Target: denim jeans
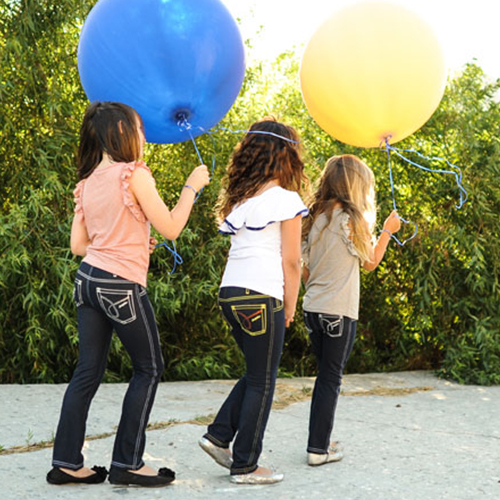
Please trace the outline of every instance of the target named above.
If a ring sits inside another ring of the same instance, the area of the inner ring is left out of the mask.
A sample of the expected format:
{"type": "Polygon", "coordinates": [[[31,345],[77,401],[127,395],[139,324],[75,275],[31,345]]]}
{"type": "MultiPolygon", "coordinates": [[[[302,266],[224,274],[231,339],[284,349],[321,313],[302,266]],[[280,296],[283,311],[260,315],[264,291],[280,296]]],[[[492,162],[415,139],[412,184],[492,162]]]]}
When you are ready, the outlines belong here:
{"type": "Polygon", "coordinates": [[[312,347],[318,363],[318,372],[311,401],[308,444],[307,452],[323,454],[328,452],[338,398],[344,369],[353,346],[356,334],[356,321],[348,317],[318,313],[304,311],[304,320],[310,336],[312,347]]]}
{"type": "Polygon", "coordinates": [[[92,399],[99,386],[105,371],[112,334],[114,330],[131,358],[134,372],[123,402],[122,413],[114,445],[112,465],[120,468],[136,470],[145,465],[142,459],[145,445],[145,432],[158,385],[164,366],[154,314],[145,289],[140,285],[104,271],[82,263],[76,275],[75,284],[79,341],[79,359],[74,373],[65,393],[53,451],[53,465],[76,470],[83,466],[84,459],[81,451],[84,441],[87,416],[92,399]]]}
{"type": "Polygon", "coordinates": [[[236,287],[222,287],[219,294],[219,305],[237,343],[244,355],[246,363],[246,373],[236,384],[223,404],[205,436],[215,444],[227,449],[233,440],[233,464],[231,470],[231,475],[250,473],[257,469],[259,457],[261,453],[264,434],[271,408],[279,363],[283,346],[285,327],[283,303],[277,299],[248,289],[236,287]]]}

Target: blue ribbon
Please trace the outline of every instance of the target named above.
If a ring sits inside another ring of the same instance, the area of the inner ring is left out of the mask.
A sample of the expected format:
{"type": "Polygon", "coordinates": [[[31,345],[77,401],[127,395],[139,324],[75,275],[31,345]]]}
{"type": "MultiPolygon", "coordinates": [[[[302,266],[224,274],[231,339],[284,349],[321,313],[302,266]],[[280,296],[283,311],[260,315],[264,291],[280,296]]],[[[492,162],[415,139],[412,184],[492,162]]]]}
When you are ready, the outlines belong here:
{"type": "MultiPolygon", "coordinates": [[[[192,142],[200,163],[200,165],[204,163],[192,133],[192,126],[184,115],[183,115],[177,123],[180,130],[186,130],[188,133],[192,142]]],[[[214,151],[212,158],[211,177],[213,177],[215,169],[215,147],[216,145],[215,140],[210,132],[205,131],[202,127],[196,127],[199,129],[208,134],[212,140],[214,151]]],[[[196,197],[193,203],[196,203],[204,188],[201,188],[196,197]]]]}
{"type": "Polygon", "coordinates": [[[171,275],[173,274],[177,266],[182,264],[183,260],[179,253],[177,252],[176,248],[175,241],[172,240],[171,243],[172,243],[172,247],[169,246],[166,241],[160,243],[155,246],[155,249],[160,247],[162,246],[166,248],[172,255],[174,260],[174,263],[172,269],[168,274],[171,275]]]}
{"type": "MultiPolygon", "coordinates": [[[[393,205],[393,209],[397,210],[393,177],[390,152],[392,151],[399,157],[408,163],[421,169],[428,172],[450,174],[455,176],[460,193],[460,200],[458,205],[455,205],[457,209],[461,208],[467,199],[468,195],[462,184],[462,173],[460,168],[443,158],[435,156],[431,157],[426,156],[419,152],[413,149],[399,149],[389,144],[390,136],[384,140],[388,160],[389,174],[393,205]],[[423,166],[407,158],[402,153],[413,153],[426,160],[433,162],[437,161],[444,162],[450,167],[456,170],[433,169],[423,166]]],[[[401,242],[394,234],[390,236],[401,246],[403,246],[417,235],[418,227],[415,222],[405,219],[398,214],[399,219],[406,224],[413,224],[415,229],[413,235],[401,242]]]]}
{"type": "Polygon", "coordinates": [[[296,141],[278,134],[272,132],[256,130],[255,131],[249,130],[236,130],[236,131],[228,128],[222,127],[220,127],[216,129],[212,132],[216,132],[220,130],[222,131],[226,131],[232,133],[258,134],[267,135],[282,139],[286,141],[295,144],[297,144],[301,141],[296,141]]]}

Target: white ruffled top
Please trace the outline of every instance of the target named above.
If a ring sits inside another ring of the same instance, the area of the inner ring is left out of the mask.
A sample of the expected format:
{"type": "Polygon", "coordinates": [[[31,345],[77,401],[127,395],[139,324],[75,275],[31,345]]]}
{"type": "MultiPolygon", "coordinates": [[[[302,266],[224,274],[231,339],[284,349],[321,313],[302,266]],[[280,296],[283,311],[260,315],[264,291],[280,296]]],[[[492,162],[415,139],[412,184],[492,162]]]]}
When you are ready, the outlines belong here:
{"type": "Polygon", "coordinates": [[[226,266],[220,287],[234,286],[248,289],[283,300],[283,289],[284,283],[281,252],[281,222],[294,218],[298,215],[304,216],[308,215],[308,210],[297,193],[277,186],[245,201],[233,209],[219,228],[220,233],[231,235],[231,246],[226,266]]]}

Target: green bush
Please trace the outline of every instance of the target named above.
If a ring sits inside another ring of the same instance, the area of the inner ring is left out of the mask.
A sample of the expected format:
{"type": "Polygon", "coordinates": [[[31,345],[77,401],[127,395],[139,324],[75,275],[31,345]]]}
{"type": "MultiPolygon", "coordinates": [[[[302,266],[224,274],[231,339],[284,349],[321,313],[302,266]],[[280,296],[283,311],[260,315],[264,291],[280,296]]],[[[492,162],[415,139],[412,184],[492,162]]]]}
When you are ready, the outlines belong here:
{"type": "MultiPolygon", "coordinates": [[[[396,197],[400,214],[419,223],[418,236],[402,248],[392,243],[384,262],[375,272],[362,274],[361,309],[357,340],[347,371],[370,372],[415,369],[436,369],[441,375],[465,383],[495,384],[500,382],[499,248],[500,110],[497,98],[500,82],[489,82],[478,66],[471,65],[448,85],[442,104],[425,127],[401,143],[401,147],[414,148],[429,156],[442,156],[462,167],[469,200],[460,211],[453,208],[459,196],[453,178],[425,173],[393,158],[396,197]]],[[[68,247],[73,204],[72,193],[76,180],[74,160],[79,124],[87,102],[79,83],[76,65],[76,50],[80,25],[94,2],[89,0],[0,1],[0,97],[3,108],[0,129],[0,383],[66,382],[75,367],[78,345],[71,285],[79,260],[70,254],[68,247]]],[[[188,226],[176,243],[184,262],[172,275],[172,258],[165,249],[156,250],[151,261],[148,290],[157,316],[166,364],[164,380],[177,380],[238,377],[245,364],[218,311],[216,297],[230,240],[217,233],[213,210],[227,158],[241,135],[220,131],[196,140],[206,164],[216,159],[213,179],[197,202],[188,226]]],[[[221,125],[236,130],[246,129],[253,121],[271,113],[298,128],[305,142],[308,173],[314,182],[329,155],[351,152],[360,156],[375,170],[381,221],[393,209],[385,150],[362,150],[340,144],[321,131],[307,113],[299,91],[297,55],[283,54],[271,65],[257,64],[248,68],[241,94],[221,125]]],[[[185,178],[199,160],[191,142],[147,148],[146,159],[154,173],[159,190],[169,206],[174,205],[185,178]]],[[[294,325],[287,331],[280,375],[287,376],[314,374],[314,363],[299,309],[294,325]]],[[[106,381],[127,381],[131,372],[130,362],[116,338],[112,344],[106,381]]]]}

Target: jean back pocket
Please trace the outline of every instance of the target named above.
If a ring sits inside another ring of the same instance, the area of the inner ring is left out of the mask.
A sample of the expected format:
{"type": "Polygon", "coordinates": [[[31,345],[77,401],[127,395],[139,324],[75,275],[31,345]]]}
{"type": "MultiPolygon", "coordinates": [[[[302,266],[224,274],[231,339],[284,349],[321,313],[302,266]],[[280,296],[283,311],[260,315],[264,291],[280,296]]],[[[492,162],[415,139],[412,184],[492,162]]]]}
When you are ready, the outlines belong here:
{"type": "Polygon", "coordinates": [[[101,307],[107,316],[111,319],[121,324],[127,324],[133,322],[137,318],[132,290],[126,290],[108,289],[97,287],[96,290],[97,296],[101,307]]]}
{"type": "Polygon", "coordinates": [[[343,333],[343,328],[344,320],[343,316],[322,314],[319,314],[318,316],[323,332],[330,337],[334,338],[341,337],[343,333]]]}
{"type": "Polygon", "coordinates": [[[267,306],[264,302],[260,304],[247,304],[231,305],[231,310],[235,319],[243,331],[252,336],[257,336],[265,334],[267,329],[267,306]]]}

